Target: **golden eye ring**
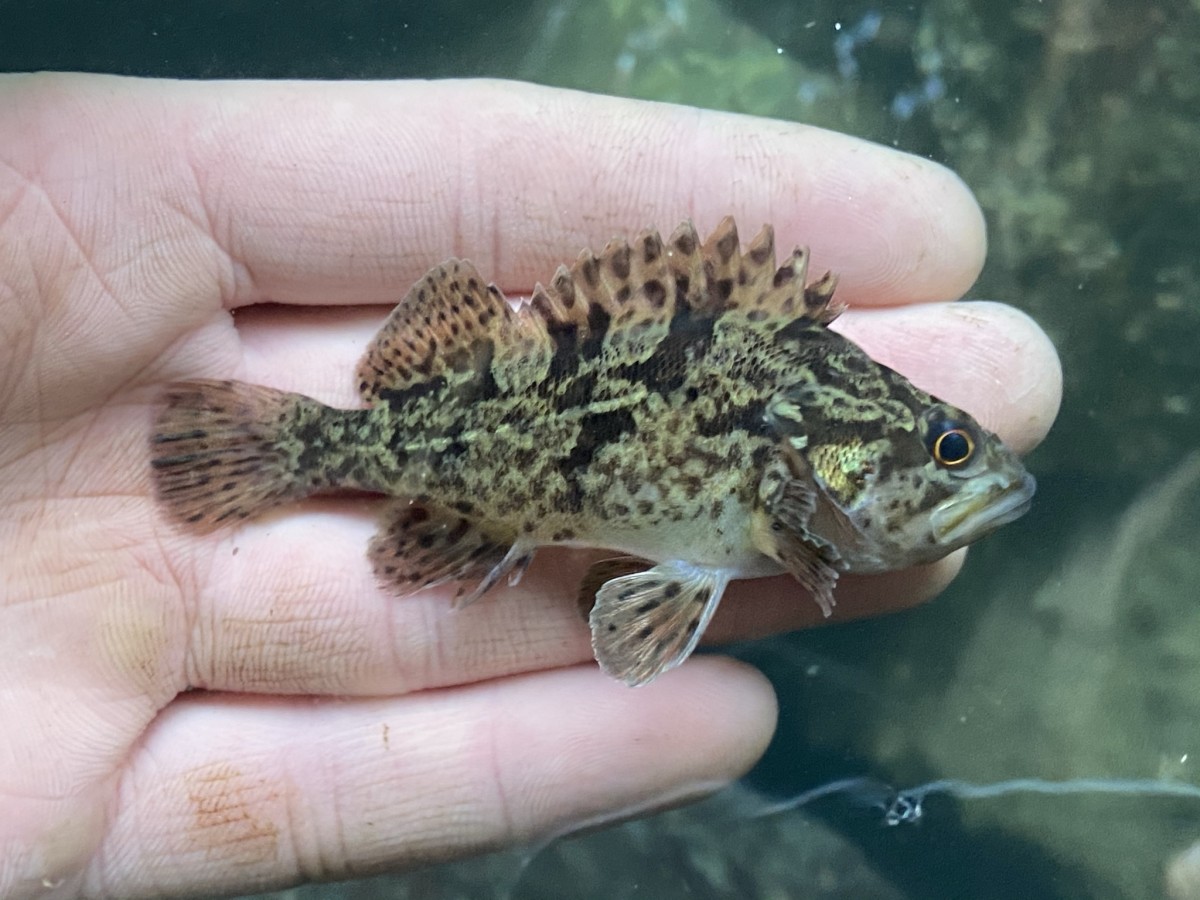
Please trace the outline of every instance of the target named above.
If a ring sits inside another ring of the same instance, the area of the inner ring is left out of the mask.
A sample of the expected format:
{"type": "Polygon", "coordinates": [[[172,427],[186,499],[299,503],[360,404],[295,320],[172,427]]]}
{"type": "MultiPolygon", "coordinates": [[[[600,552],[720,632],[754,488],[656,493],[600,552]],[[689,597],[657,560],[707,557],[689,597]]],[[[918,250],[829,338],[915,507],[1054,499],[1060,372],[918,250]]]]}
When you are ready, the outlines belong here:
{"type": "Polygon", "coordinates": [[[933,443],[932,454],[938,464],[951,468],[963,465],[969,461],[973,456],[975,448],[975,443],[969,432],[962,428],[950,428],[937,436],[933,443]]]}

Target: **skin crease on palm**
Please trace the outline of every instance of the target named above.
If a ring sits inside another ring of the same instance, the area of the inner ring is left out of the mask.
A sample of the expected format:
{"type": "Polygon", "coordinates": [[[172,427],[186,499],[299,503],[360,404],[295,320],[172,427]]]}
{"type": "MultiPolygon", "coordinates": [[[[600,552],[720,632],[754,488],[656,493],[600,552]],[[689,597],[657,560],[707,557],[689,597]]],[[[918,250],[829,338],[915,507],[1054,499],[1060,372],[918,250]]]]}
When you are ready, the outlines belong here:
{"type": "MultiPolygon", "coordinates": [[[[398,601],[376,584],[363,550],[374,527],[372,503],[353,498],[312,500],[235,528],[197,536],[165,519],[152,498],[146,439],[162,387],[175,378],[230,377],[305,392],[331,404],[354,405],[353,365],[388,309],[432,263],[463,254],[511,295],[521,295],[584,247],[691,216],[702,235],[731,212],[749,233],[770,221],[781,247],[810,243],[816,272],[835,269],[850,310],[837,327],[921,386],[968,410],[1022,452],[1043,438],[1059,405],[1059,367],[1049,340],[1022,314],[996,303],[945,304],[968,290],[985,257],[984,221],[970,193],[952,173],[922,159],[801,125],[498,82],[285,84],[153,82],[91,76],[0,77],[0,764],[0,896],[128,896],[233,892],[405,867],[511,844],[707,789],[743,774],[767,744],[776,716],[772,687],[749,667],[718,657],[698,658],[643,689],[629,690],[598,672],[572,598],[587,554],[545,551],[522,583],[462,612],[451,611],[452,585],[398,601]]],[[[814,625],[821,613],[789,578],[736,583],[709,633],[716,642],[814,625]]],[[[834,620],[881,613],[932,598],[961,565],[961,554],[934,566],[880,577],[843,579],[834,620]]]]}

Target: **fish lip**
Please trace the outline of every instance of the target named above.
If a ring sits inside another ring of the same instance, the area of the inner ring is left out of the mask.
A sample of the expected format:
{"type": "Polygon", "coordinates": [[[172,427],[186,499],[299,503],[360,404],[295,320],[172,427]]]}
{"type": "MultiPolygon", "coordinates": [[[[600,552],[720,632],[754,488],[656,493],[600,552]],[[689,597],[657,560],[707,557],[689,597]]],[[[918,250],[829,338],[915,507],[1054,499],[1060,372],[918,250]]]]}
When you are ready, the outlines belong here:
{"type": "Polygon", "coordinates": [[[1023,472],[1022,477],[1001,482],[981,483],[978,489],[955,498],[939,507],[932,516],[934,536],[938,543],[960,546],[1021,517],[1030,509],[1037,482],[1032,475],[1023,472]]]}

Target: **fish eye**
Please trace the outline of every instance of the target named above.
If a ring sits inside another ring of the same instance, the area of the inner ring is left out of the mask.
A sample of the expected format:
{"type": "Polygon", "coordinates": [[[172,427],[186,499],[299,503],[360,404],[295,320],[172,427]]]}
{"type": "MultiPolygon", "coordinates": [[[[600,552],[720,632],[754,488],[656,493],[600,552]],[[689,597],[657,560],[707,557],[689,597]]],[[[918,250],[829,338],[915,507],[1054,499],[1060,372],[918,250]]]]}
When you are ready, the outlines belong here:
{"type": "Polygon", "coordinates": [[[947,467],[953,467],[962,465],[970,460],[974,452],[975,443],[969,432],[961,427],[949,425],[932,440],[931,452],[936,462],[947,467]]]}

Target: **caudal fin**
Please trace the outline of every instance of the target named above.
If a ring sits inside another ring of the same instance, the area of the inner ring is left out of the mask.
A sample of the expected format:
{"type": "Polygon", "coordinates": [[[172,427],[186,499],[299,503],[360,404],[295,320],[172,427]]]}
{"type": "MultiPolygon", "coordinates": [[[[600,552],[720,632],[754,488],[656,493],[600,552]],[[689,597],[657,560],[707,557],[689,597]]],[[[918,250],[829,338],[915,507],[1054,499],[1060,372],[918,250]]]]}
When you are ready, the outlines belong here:
{"type": "Polygon", "coordinates": [[[321,412],[321,404],[304,396],[234,381],[201,380],[171,384],[165,395],[166,406],[157,419],[151,441],[151,457],[157,496],[175,517],[204,529],[225,522],[250,517],[278,504],[308,495],[316,487],[302,463],[303,445],[295,433],[297,424],[321,412]]]}

